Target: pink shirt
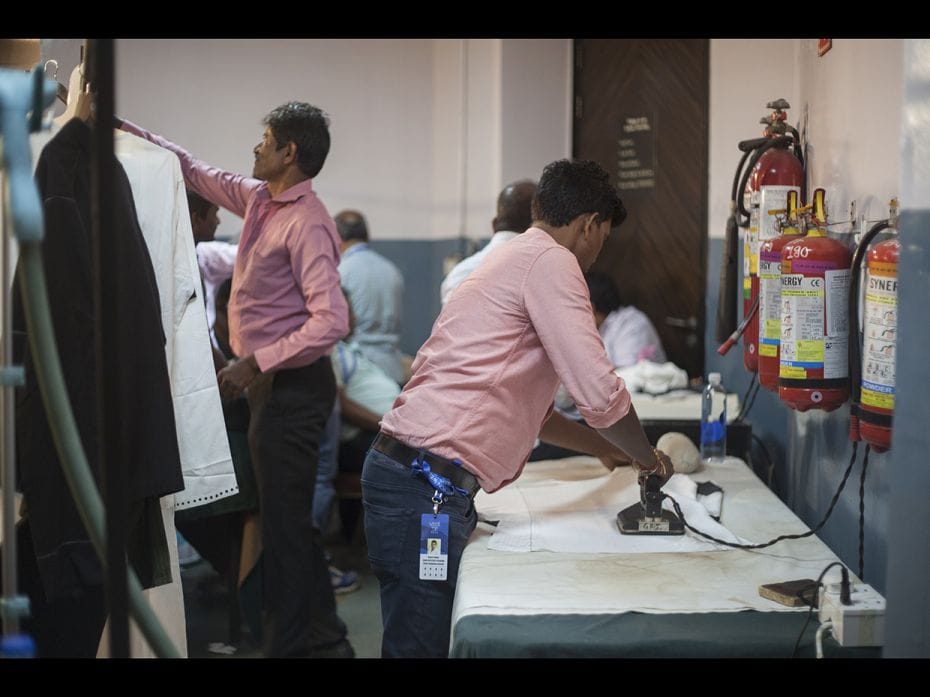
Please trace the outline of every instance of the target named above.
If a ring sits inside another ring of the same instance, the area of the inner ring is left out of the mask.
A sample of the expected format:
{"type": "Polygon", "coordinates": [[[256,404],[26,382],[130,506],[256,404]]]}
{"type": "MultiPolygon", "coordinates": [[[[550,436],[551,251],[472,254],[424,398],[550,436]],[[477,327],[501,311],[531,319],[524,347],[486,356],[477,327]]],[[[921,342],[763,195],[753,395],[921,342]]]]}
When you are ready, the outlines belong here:
{"type": "Polygon", "coordinates": [[[587,422],[596,429],[610,426],[627,414],[631,399],[622,379],[615,375],[595,326],[587,286],[575,256],[543,230],[532,228],[487,256],[478,268],[460,285],[443,310],[413,364],[413,376],[381,422],[382,430],[411,447],[427,449],[449,459],[459,458],[486,491],[494,491],[519,477],[544,421],[551,415],[553,398],[561,380],[587,422]]]}
{"type": "Polygon", "coordinates": [[[228,307],[231,347],[236,354],[244,357],[254,353],[258,367],[264,371],[305,366],[330,353],[334,344],[348,333],[348,308],[341,290],[337,268],[339,260],[339,241],[334,222],[307,179],[272,198],[266,183],[209,166],[176,145],[125,120],[121,128],[177,153],[186,184],[204,198],[244,218],[228,307]]]}

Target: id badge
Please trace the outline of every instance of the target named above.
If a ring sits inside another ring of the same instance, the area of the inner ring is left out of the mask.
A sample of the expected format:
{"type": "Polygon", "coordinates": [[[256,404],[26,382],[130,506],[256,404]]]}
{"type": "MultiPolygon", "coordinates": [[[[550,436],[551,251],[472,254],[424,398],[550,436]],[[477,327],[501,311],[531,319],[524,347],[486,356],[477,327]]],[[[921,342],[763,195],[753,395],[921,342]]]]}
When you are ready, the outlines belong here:
{"type": "Polygon", "coordinates": [[[438,514],[429,513],[421,515],[420,558],[419,580],[443,581],[447,580],[448,566],[449,515],[445,514],[438,514]]]}

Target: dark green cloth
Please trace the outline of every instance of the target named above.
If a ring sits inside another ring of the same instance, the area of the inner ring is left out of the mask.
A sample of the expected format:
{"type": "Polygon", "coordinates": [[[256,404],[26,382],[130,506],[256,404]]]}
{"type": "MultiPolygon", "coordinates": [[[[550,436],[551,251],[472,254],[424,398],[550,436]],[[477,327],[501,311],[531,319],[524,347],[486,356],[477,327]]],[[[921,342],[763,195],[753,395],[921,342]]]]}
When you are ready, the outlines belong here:
{"type": "MultiPolygon", "coordinates": [[[[636,613],[584,615],[549,614],[524,616],[508,615],[470,615],[459,620],[455,627],[450,656],[460,658],[540,658],[544,657],[591,658],[790,658],[805,621],[806,613],[766,612],[746,611],[724,613],[654,614],[636,613]]],[[[841,648],[831,636],[823,641],[825,657],[881,657],[881,648],[841,648]]],[[[814,615],[805,631],[799,651],[801,657],[814,658],[817,619],[814,615]]]]}

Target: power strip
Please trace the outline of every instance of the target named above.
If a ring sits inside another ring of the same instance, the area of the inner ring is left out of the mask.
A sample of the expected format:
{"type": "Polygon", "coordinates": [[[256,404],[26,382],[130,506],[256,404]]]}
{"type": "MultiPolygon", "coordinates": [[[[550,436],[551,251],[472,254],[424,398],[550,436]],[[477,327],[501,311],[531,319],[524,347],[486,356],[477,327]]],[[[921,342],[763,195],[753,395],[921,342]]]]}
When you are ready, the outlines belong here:
{"type": "Polygon", "coordinates": [[[855,584],[851,586],[850,593],[851,604],[847,605],[842,604],[840,598],[840,583],[827,584],[821,589],[819,603],[819,621],[823,623],[829,620],[832,624],[832,633],[839,644],[845,647],[872,646],[881,646],[883,642],[884,622],[886,603],[884,598],[868,584],[855,584]]]}

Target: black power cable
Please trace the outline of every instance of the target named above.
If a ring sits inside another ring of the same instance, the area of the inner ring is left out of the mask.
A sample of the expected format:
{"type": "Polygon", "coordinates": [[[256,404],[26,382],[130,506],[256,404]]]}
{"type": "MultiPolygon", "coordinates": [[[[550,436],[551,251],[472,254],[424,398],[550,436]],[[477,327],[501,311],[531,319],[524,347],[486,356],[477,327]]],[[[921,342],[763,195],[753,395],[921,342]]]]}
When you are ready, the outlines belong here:
{"type": "Polygon", "coordinates": [[[750,393],[754,387],[758,387],[757,381],[758,377],[757,373],[753,373],[752,378],[740,402],[740,409],[734,420],[735,422],[740,423],[745,417],[747,413],[746,406],[750,393]]]}
{"type": "Polygon", "coordinates": [[[865,484],[869,455],[871,451],[871,447],[868,443],[865,449],[860,479],[859,502],[859,509],[860,513],[859,522],[859,558],[858,575],[860,580],[864,582],[864,531],[865,503],[864,499],[865,495],[865,484]]]}
{"type": "Polygon", "coordinates": [[[730,547],[744,549],[758,549],[767,547],[786,539],[801,539],[813,535],[823,527],[832,513],[850,475],[857,456],[858,442],[854,442],[852,454],[849,465],[824,517],[816,527],[806,533],[781,535],[767,542],[750,545],[727,542],[714,537],[696,529],[686,521],[679,505],[673,497],[663,492],[664,497],[671,501],[676,512],[685,527],[694,533],[714,542],[730,547]]]}
{"type": "Polygon", "coordinates": [[[751,436],[752,440],[759,446],[765,458],[767,465],[766,473],[767,477],[767,485],[771,490],[773,486],[774,476],[774,469],[775,465],[770,453],[765,444],[759,436],[753,433],[751,436]]]}

